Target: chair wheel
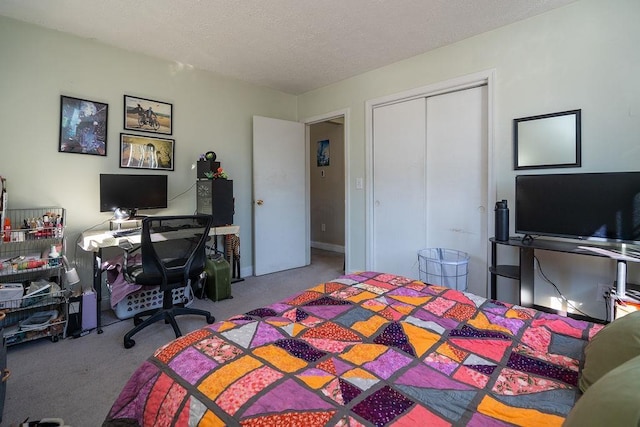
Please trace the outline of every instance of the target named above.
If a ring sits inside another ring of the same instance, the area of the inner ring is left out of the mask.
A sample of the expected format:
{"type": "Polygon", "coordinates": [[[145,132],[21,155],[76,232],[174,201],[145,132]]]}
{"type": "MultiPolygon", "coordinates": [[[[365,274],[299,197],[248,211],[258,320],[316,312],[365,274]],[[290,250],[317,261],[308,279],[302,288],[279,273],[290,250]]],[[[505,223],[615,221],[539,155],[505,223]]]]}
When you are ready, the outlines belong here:
{"type": "Polygon", "coordinates": [[[130,349],[131,348],[135,345],[135,341],[133,339],[129,339],[124,341],[124,346],[126,349],[130,349]]]}
{"type": "Polygon", "coordinates": [[[208,324],[211,324],[215,322],[215,317],[210,315],[206,317],[206,320],[208,324]]]}

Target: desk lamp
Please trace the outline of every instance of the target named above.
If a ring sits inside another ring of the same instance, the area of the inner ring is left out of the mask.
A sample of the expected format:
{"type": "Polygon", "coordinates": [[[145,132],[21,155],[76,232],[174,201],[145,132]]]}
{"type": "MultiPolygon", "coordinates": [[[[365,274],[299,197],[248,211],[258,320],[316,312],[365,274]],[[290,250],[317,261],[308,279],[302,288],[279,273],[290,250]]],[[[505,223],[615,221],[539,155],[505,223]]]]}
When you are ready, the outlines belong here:
{"type": "Polygon", "coordinates": [[[71,267],[67,258],[65,254],[62,257],[63,265],[65,269],[65,281],[67,286],[71,286],[80,282],[79,276],[75,268],[69,268],[71,267]]]}
{"type": "Polygon", "coordinates": [[[65,271],[65,281],[67,286],[71,286],[80,282],[79,276],[75,268],[71,268],[71,266],[66,256],[66,237],[63,240],[63,251],[62,260],[65,271]]]}
{"type": "Polygon", "coordinates": [[[114,219],[119,220],[127,220],[130,216],[129,210],[121,208],[117,208],[114,212],[114,219]]]}

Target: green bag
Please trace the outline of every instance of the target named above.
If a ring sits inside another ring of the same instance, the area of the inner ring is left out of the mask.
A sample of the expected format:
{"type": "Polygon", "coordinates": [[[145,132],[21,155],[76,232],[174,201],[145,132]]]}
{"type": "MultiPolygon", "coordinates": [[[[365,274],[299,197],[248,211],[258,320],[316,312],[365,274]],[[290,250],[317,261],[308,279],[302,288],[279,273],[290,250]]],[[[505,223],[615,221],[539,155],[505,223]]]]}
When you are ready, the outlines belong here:
{"type": "Polygon", "coordinates": [[[218,301],[229,298],[232,298],[231,291],[231,271],[229,262],[221,256],[218,256],[213,258],[207,258],[205,266],[206,279],[205,286],[205,292],[208,298],[213,301],[218,301]]]}

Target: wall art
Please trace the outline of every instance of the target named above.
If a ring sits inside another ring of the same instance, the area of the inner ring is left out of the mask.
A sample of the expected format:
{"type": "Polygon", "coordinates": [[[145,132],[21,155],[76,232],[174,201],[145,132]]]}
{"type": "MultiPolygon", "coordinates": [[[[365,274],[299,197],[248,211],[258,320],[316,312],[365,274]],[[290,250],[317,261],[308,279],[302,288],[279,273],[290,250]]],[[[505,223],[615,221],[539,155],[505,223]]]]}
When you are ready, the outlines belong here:
{"type": "Polygon", "coordinates": [[[107,152],[107,132],[108,104],[89,100],[77,98],[61,95],[59,144],[58,151],[62,152],[106,156],[107,152]]]}
{"type": "Polygon", "coordinates": [[[127,168],[165,170],[174,171],[174,145],[175,141],[172,139],[126,134],[122,133],[120,139],[120,168],[127,168]]]}
{"type": "Polygon", "coordinates": [[[172,104],[148,99],[124,95],[124,129],[127,130],[171,135],[173,130],[172,123],[173,119],[172,112],[172,104]]]}

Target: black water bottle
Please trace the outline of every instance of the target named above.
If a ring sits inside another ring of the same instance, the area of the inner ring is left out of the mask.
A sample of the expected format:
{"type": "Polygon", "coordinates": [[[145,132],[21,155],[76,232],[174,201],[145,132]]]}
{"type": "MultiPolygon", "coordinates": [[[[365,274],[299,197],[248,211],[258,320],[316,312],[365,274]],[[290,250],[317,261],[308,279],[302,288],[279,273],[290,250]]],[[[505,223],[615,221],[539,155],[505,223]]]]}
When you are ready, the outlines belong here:
{"type": "Polygon", "coordinates": [[[507,200],[503,200],[496,203],[495,210],[495,239],[498,241],[509,241],[509,210],[507,206],[507,200]]]}

